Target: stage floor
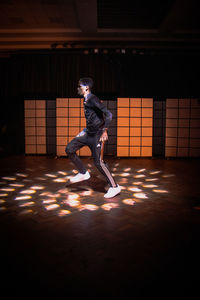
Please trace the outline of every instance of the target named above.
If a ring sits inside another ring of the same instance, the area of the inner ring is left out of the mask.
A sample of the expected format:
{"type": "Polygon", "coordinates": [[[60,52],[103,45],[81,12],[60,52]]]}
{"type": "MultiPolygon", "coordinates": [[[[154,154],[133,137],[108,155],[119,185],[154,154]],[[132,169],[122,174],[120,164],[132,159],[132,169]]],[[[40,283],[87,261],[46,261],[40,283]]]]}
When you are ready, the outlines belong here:
{"type": "Polygon", "coordinates": [[[200,160],[128,159],[106,157],[106,160],[115,179],[122,187],[121,195],[106,200],[103,196],[108,187],[104,179],[93,165],[92,159],[84,157],[83,161],[91,172],[91,179],[80,183],[70,184],[68,179],[77,172],[68,158],[55,158],[43,156],[11,156],[0,160],[0,197],[1,273],[3,277],[1,281],[1,291],[6,293],[8,300],[14,292],[14,299],[33,299],[37,298],[46,299],[95,299],[100,296],[104,298],[135,299],[136,295],[140,300],[143,293],[152,294],[162,299],[166,296],[185,295],[191,296],[198,291],[199,254],[200,196],[200,178],[199,174],[200,160]]]}

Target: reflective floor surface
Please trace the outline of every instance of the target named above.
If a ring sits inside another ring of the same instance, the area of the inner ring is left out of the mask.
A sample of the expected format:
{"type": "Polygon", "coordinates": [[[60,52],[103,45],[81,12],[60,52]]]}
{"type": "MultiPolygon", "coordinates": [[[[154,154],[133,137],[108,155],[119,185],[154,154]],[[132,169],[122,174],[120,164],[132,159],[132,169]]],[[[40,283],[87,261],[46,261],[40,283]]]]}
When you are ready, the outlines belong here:
{"type": "Polygon", "coordinates": [[[67,158],[55,158],[43,156],[12,156],[0,159],[0,200],[1,270],[2,277],[1,286],[6,296],[4,299],[9,299],[12,293],[12,299],[79,299],[113,298],[126,299],[140,299],[143,294],[152,295],[160,299],[185,295],[192,296],[198,289],[199,254],[200,196],[199,188],[200,184],[199,168],[200,160],[192,160],[136,159],[107,157],[106,160],[116,181],[122,188],[120,195],[110,199],[103,198],[108,186],[90,158],[82,158],[91,174],[91,178],[83,182],[71,184],[69,179],[78,172],[67,158]]]}

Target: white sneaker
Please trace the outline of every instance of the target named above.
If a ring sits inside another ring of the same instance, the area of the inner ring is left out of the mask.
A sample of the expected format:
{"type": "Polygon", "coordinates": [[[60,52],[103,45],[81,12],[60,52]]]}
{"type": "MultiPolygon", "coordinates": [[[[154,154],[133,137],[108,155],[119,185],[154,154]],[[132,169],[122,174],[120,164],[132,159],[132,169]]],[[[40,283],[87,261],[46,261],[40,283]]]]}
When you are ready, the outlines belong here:
{"type": "Polygon", "coordinates": [[[84,174],[78,173],[77,175],[71,178],[70,177],[70,182],[73,183],[74,183],[86,180],[90,178],[90,175],[88,171],[84,174]]]}
{"type": "Polygon", "coordinates": [[[117,187],[110,187],[106,194],[103,196],[106,198],[111,198],[115,196],[121,192],[121,188],[118,184],[117,187]]]}

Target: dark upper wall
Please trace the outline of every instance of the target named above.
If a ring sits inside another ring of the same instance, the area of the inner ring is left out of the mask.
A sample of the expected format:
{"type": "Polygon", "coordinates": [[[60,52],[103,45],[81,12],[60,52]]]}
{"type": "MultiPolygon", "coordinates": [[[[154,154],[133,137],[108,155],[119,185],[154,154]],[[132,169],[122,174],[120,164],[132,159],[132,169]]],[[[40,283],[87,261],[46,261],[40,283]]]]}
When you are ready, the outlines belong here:
{"type": "Polygon", "coordinates": [[[191,56],[187,55],[183,56],[169,55],[148,55],[98,54],[100,55],[68,54],[64,53],[52,54],[45,53],[43,54],[16,54],[6,59],[2,59],[0,63],[1,97],[33,97],[37,98],[46,97],[63,97],[68,96],[73,97],[77,97],[76,90],[77,82],[80,77],[87,76],[93,77],[95,84],[94,90],[99,96],[106,97],[110,95],[117,96],[151,96],[173,97],[178,96],[182,97],[195,96],[199,96],[199,80],[200,56],[191,56]]]}
{"type": "Polygon", "coordinates": [[[0,91],[1,103],[0,119],[1,121],[1,140],[0,147],[3,143],[7,153],[23,153],[24,149],[24,124],[23,105],[24,99],[54,99],[57,97],[77,97],[77,82],[80,77],[91,76],[95,80],[94,92],[103,99],[115,99],[118,97],[153,97],[158,100],[168,97],[196,97],[200,98],[199,79],[200,61],[200,56],[162,55],[137,55],[115,54],[86,54],[46,53],[18,54],[13,55],[9,58],[0,59],[0,77],[1,87],[0,91]]]}

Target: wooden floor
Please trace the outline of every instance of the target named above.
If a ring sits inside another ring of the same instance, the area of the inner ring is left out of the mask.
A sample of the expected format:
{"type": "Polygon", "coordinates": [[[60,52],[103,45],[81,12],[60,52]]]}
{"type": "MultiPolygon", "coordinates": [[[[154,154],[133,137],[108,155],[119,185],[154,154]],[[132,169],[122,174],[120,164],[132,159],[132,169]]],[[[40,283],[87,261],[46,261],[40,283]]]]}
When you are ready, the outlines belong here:
{"type": "Polygon", "coordinates": [[[0,248],[1,268],[1,291],[4,299],[83,299],[115,299],[140,299],[145,293],[149,297],[175,299],[186,295],[192,299],[192,294],[198,293],[200,264],[199,259],[200,191],[199,160],[129,159],[107,158],[106,160],[118,184],[122,186],[121,194],[107,201],[103,196],[108,187],[102,176],[95,168],[90,158],[82,158],[92,175],[88,181],[74,184],[69,183],[70,176],[74,176],[76,171],[67,158],[56,158],[41,156],[12,156],[0,159],[0,230],[1,244],[0,248]]]}

